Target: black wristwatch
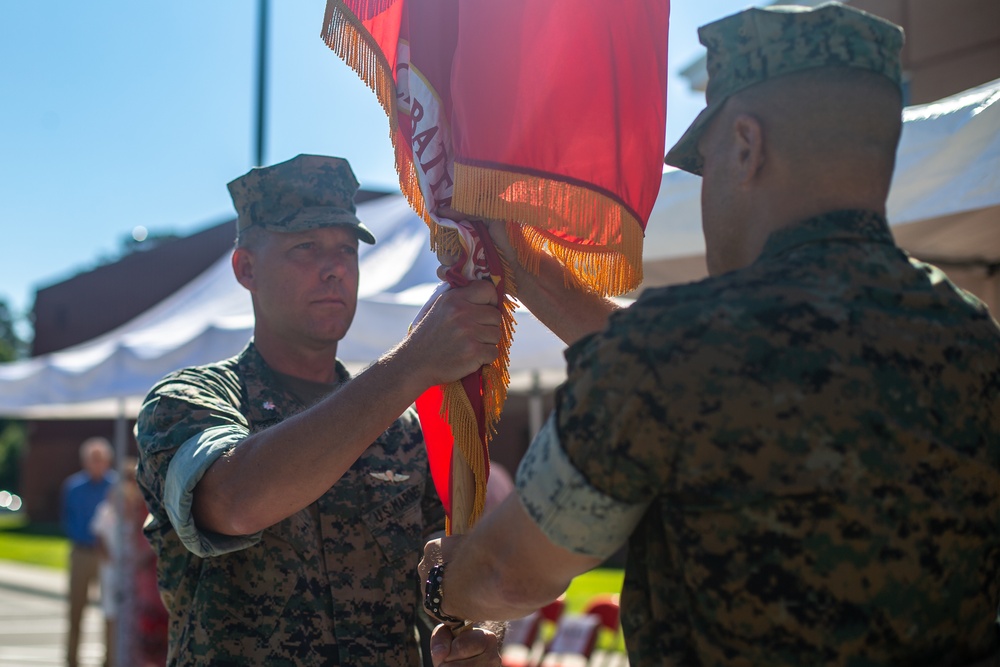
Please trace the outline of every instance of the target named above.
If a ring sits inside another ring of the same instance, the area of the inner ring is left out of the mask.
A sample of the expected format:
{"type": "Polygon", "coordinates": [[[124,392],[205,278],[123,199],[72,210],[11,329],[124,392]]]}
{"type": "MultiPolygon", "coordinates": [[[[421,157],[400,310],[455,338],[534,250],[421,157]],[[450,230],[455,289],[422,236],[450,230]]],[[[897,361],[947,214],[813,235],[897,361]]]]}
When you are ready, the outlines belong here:
{"type": "Polygon", "coordinates": [[[464,625],[465,621],[461,619],[444,614],[441,610],[442,604],[442,587],[444,571],[444,564],[434,566],[430,569],[426,583],[424,602],[424,607],[430,615],[446,624],[459,626],[464,625]]]}

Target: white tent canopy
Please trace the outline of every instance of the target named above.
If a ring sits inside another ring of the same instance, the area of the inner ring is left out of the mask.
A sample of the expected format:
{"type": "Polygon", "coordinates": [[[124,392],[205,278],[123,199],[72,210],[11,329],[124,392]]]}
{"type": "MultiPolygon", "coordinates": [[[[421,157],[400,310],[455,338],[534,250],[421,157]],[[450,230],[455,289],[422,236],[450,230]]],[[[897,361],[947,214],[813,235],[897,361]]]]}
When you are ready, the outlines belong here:
{"type": "MultiPolygon", "coordinates": [[[[226,256],[169,298],[121,327],[91,341],[54,353],[0,366],[0,415],[28,418],[110,418],[136,414],[142,397],[154,382],[173,369],[222,359],[239,351],[252,334],[253,318],[248,293],[234,279],[226,256]]],[[[894,232],[903,247],[922,257],[1000,260],[1000,87],[1000,80],[935,103],[906,109],[896,174],[887,208],[894,232]]],[[[436,285],[436,258],[428,250],[427,227],[412,213],[401,196],[389,196],[360,205],[358,213],[380,241],[374,247],[362,244],[359,304],[355,321],[337,353],[352,370],[359,370],[403,338],[410,322],[436,285]]],[[[645,263],[650,284],[696,279],[704,275],[699,178],[673,169],[664,172],[661,190],[647,228],[645,263]]],[[[512,390],[527,390],[535,382],[551,387],[563,377],[562,343],[527,312],[521,310],[511,353],[512,390]]]]}

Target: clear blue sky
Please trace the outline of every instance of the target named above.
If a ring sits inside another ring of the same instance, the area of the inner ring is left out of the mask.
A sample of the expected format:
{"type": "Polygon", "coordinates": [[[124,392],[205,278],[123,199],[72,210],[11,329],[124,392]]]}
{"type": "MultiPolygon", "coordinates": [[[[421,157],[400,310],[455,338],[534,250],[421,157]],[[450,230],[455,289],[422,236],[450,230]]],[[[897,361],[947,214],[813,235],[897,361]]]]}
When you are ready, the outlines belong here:
{"type": "MultiPolygon", "coordinates": [[[[115,254],[138,224],[154,232],[193,233],[234,214],[225,184],[253,166],[257,0],[174,0],[167,2],[124,0],[3,0],[0,6],[0,295],[19,315],[30,310],[36,290],[65,279],[115,254]]],[[[387,122],[374,96],[319,38],[326,0],[271,0],[270,7],[270,63],[266,163],[278,162],[304,152],[348,157],[364,188],[397,189],[387,122]]],[[[676,72],[704,52],[696,37],[696,27],[751,5],[751,0],[673,0],[670,32],[667,143],[672,145],[704,104],[702,95],[691,93],[676,72]]]]}

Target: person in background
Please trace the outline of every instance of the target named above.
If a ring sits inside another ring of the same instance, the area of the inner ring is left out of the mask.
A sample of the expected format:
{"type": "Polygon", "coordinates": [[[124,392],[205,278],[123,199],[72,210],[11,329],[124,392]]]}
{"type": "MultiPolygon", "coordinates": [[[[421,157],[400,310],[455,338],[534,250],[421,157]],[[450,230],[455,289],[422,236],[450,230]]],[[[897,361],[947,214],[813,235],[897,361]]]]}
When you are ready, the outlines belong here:
{"type": "MultiPolygon", "coordinates": [[[[374,236],[355,215],[354,199],[358,184],[346,159],[302,154],[281,164],[255,169],[228,184],[238,216],[236,249],[231,260],[236,280],[249,291],[255,314],[254,338],[239,356],[201,367],[180,370],[157,383],[145,400],[135,427],[140,454],[138,481],[153,516],[145,531],[158,557],[160,587],[169,613],[169,665],[420,666],[416,629],[420,611],[416,567],[424,540],[444,526],[444,513],[431,479],[422,434],[411,404],[427,387],[458,379],[496,359],[501,321],[494,287],[483,280],[442,295],[402,342],[354,378],[337,358],[338,343],[347,335],[356,311],[359,280],[359,243],[375,243],[374,236]]],[[[431,637],[434,662],[500,666],[496,635],[474,628],[443,646],[431,637]]],[[[451,638],[450,631],[442,625],[434,636],[451,638]]]]}
{"type": "MultiPolygon", "coordinates": [[[[91,529],[91,522],[98,506],[104,499],[118,476],[112,469],[113,451],[107,439],[93,436],[82,443],[79,452],[82,469],[64,480],[61,495],[61,524],[64,532],[70,542],[68,628],[66,644],[66,664],[70,667],[77,667],[82,615],[89,598],[89,588],[98,581],[100,559],[96,537],[91,529]]],[[[106,634],[106,649],[112,639],[106,634]]]]}
{"type": "MultiPolygon", "coordinates": [[[[911,259],[895,245],[885,215],[901,124],[901,30],[895,25],[836,2],[810,8],[777,6],[747,10],[703,27],[699,36],[708,49],[707,107],[668,154],[665,162],[702,176],[703,225],[710,277],[698,283],[646,290],[632,307],[610,314],[601,300],[571,310],[561,281],[516,274],[521,301],[568,342],[568,379],[557,393],[554,412],[525,455],[516,476],[517,492],[466,535],[428,543],[420,568],[442,620],[515,618],[540,607],[627,542],[629,551],[620,605],[630,665],[997,665],[1000,647],[1000,326],[979,299],[959,289],[936,267],[911,259]]],[[[491,234],[503,246],[503,226],[491,224],[491,234]]]]}
{"type": "Polygon", "coordinates": [[[128,667],[152,667],[165,664],[167,639],[166,613],[157,590],[155,556],[142,531],[148,513],[136,481],[136,458],[128,458],[121,467],[120,478],[97,508],[90,528],[96,536],[101,560],[100,571],[102,608],[108,625],[108,638],[106,665],[128,667]],[[127,652],[123,657],[116,654],[121,647],[127,652]]]}
{"type": "MultiPolygon", "coordinates": [[[[119,524],[119,513],[116,506],[127,501],[122,497],[125,492],[123,488],[129,478],[129,462],[123,463],[120,481],[112,486],[104,499],[97,505],[89,530],[95,535],[99,559],[100,601],[106,625],[106,648],[105,667],[115,667],[118,663],[116,652],[118,642],[116,621],[118,617],[123,597],[129,594],[127,585],[120,586],[117,580],[119,572],[124,579],[123,567],[124,563],[120,537],[124,529],[119,524]]],[[[134,482],[134,467],[131,478],[134,482]]]]}

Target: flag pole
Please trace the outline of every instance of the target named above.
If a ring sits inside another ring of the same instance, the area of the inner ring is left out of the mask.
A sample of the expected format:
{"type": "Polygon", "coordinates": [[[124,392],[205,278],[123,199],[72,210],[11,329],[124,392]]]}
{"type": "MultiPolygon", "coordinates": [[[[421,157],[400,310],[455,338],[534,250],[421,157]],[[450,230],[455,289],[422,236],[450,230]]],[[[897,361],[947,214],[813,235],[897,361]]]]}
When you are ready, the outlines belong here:
{"type": "Polygon", "coordinates": [[[452,513],[450,521],[451,534],[456,535],[466,534],[471,528],[471,514],[474,503],[476,486],[474,474],[461,452],[459,446],[454,446],[452,453],[451,480],[451,503],[452,513]]]}

